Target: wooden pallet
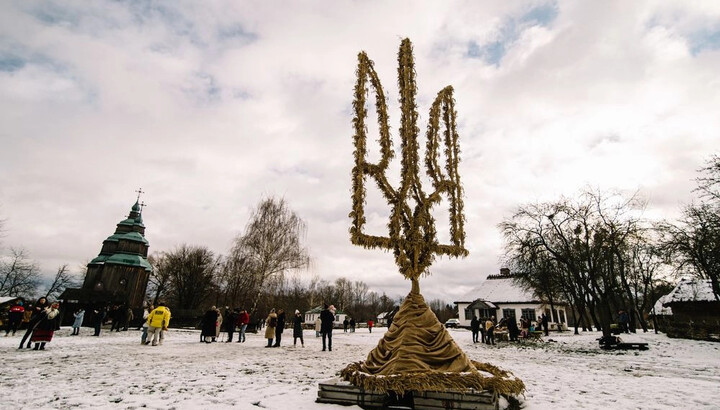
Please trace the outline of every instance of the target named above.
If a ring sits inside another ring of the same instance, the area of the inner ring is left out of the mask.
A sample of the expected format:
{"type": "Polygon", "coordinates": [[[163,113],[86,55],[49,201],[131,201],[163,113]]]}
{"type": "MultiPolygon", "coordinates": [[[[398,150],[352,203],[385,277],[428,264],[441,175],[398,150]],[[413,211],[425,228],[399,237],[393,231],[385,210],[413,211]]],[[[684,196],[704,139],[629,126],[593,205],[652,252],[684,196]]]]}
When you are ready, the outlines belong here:
{"type": "Polygon", "coordinates": [[[432,392],[413,392],[404,398],[399,398],[392,393],[384,394],[366,391],[338,378],[335,378],[319,383],[318,396],[316,402],[346,405],[357,405],[364,409],[406,409],[429,410],[457,409],[468,410],[498,410],[498,395],[491,391],[479,391],[472,389],[462,391],[432,392]]]}
{"type": "Polygon", "coordinates": [[[601,345],[601,348],[607,350],[649,350],[648,343],[633,343],[622,342],[614,344],[609,344],[601,345]]]}

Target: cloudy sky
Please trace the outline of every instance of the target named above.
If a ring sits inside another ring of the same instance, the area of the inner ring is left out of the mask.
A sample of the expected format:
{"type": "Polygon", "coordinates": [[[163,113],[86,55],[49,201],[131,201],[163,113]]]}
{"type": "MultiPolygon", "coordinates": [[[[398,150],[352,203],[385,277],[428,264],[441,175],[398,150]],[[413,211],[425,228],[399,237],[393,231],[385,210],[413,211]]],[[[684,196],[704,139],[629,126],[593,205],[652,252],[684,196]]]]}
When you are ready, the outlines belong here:
{"type": "MultiPolygon", "coordinates": [[[[143,215],[152,252],[167,251],[181,244],[205,245],[218,254],[226,254],[234,237],[243,231],[251,209],[265,196],[283,196],[308,225],[307,242],[313,257],[313,267],[302,275],[365,281],[373,290],[399,296],[410,290],[388,253],[351,246],[348,236],[352,158],[352,95],[358,51],[365,50],[373,60],[390,102],[390,121],[396,146],[398,123],[396,57],[401,38],[410,37],[415,51],[421,129],[425,129],[429,105],[437,92],[447,84],[455,87],[470,256],[463,260],[440,260],[420,283],[426,297],[454,300],[501,267],[502,239],[496,225],[520,204],[572,195],[585,186],[641,193],[647,200],[650,216],[673,219],[680,204],[691,201],[694,173],[720,144],[720,3],[709,1],[426,1],[296,1],[292,2],[206,1],[200,2],[92,1],[37,2],[17,0],[0,4],[0,218],[6,219],[1,248],[25,247],[47,275],[66,262],[76,269],[98,254],[102,242],[128,213],[141,186],[147,206],[143,215]]],[[[382,235],[388,210],[375,193],[370,191],[368,209],[369,227],[382,235]]]]}

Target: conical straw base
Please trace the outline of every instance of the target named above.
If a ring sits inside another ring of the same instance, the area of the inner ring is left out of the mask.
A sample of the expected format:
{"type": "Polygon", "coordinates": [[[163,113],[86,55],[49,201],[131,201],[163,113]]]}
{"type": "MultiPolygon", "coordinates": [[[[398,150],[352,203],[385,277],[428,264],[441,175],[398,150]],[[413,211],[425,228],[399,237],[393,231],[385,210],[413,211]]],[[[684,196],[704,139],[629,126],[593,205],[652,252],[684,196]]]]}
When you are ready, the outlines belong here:
{"type": "Polygon", "coordinates": [[[491,388],[502,394],[520,394],[524,389],[524,384],[509,373],[488,364],[471,361],[455,342],[445,328],[426,304],[420,292],[411,292],[406,298],[395,316],[391,326],[379,343],[369,354],[366,361],[350,364],[341,372],[341,376],[355,385],[370,391],[388,392],[392,391],[402,395],[406,391],[434,391],[461,390],[472,388],[479,390],[491,388]]]}

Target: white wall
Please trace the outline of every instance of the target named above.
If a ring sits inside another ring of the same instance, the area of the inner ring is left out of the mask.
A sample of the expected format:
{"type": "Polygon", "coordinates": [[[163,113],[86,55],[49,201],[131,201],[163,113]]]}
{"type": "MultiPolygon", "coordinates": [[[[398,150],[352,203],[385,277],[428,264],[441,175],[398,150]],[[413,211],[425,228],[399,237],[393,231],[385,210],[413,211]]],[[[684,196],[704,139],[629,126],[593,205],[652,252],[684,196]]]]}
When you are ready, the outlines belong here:
{"type": "Polygon", "coordinates": [[[472,319],[472,317],[468,318],[465,317],[465,309],[471,304],[469,303],[458,303],[458,310],[459,316],[460,326],[469,327],[472,319]]]}
{"type": "MultiPolygon", "coordinates": [[[[498,322],[503,316],[502,309],[515,309],[515,316],[518,322],[522,314],[522,309],[534,308],[537,322],[546,309],[550,309],[550,305],[538,304],[496,304],[497,308],[495,315],[498,322]]],[[[457,303],[460,325],[464,327],[469,327],[472,319],[472,317],[465,317],[465,309],[471,304],[467,302],[465,303],[461,302],[457,303]]],[[[556,312],[564,311],[564,320],[562,323],[563,328],[567,330],[567,322],[568,318],[566,308],[563,306],[556,306],[556,312]]],[[[472,313],[475,315],[479,315],[479,311],[477,309],[472,313]]],[[[552,321],[551,316],[548,320],[552,321]]],[[[556,327],[552,325],[548,327],[556,327]]]]}
{"type": "MultiPolygon", "coordinates": [[[[305,313],[305,323],[313,323],[320,317],[320,313],[305,313]]],[[[347,315],[343,313],[339,313],[341,314],[336,314],[335,317],[334,326],[340,325],[340,327],[347,316],[347,315]]]]}

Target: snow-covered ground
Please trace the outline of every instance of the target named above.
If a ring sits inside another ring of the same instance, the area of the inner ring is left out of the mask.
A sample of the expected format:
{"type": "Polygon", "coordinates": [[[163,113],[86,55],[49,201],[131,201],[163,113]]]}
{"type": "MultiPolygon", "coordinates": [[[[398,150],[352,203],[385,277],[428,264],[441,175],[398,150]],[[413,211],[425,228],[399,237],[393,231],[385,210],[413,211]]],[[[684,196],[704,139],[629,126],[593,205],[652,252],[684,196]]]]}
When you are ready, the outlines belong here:
{"type": "MultiPolygon", "coordinates": [[[[20,336],[0,338],[0,360],[2,367],[0,378],[0,407],[9,409],[76,408],[237,409],[356,409],[315,403],[318,382],[332,377],[349,362],[363,360],[385,330],[377,327],[371,335],[365,328],[353,333],[334,332],[333,352],[321,352],[321,342],[310,330],[305,333],[306,348],[292,347],[292,331],[285,331],[282,348],[264,349],[266,341],[259,335],[249,334],[246,343],[199,343],[199,332],[170,329],[164,345],[156,347],[140,345],[140,331],[111,333],[104,330],[101,337],[93,337],[91,328],[83,328],[80,336],[70,336],[70,328],[62,328],[44,351],[18,350],[20,336]]],[[[551,333],[548,341],[511,345],[504,343],[494,346],[472,344],[470,331],[451,330],[452,336],[472,359],[488,362],[512,371],[526,383],[527,391],[523,403],[525,409],[720,409],[720,343],[672,339],[652,333],[624,336],[625,341],[650,343],[650,350],[620,352],[599,350],[596,340],[598,332],[579,335],[551,333]]]]}

